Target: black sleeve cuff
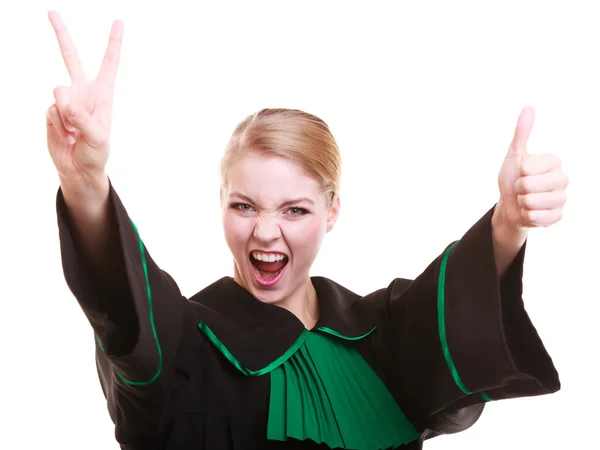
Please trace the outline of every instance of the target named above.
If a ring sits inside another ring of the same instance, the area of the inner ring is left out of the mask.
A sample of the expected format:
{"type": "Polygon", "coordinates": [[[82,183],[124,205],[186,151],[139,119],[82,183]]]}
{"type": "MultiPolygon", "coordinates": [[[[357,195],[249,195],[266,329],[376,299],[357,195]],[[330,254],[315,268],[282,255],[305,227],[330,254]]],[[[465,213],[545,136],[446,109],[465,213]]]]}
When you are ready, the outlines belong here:
{"type": "Polygon", "coordinates": [[[495,399],[540,395],[557,391],[560,387],[558,376],[552,361],[525,310],[522,299],[522,274],[525,250],[524,246],[500,281],[498,277],[494,254],[491,219],[493,214],[493,207],[457,242],[451,245],[413,281],[397,279],[392,282],[385,293],[388,301],[378,318],[378,332],[374,343],[390,387],[407,416],[415,422],[424,423],[431,417],[450,408],[466,407],[495,399]]]}
{"type": "Polygon", "coordinates": [[[444,305],[444,318],[448,350],[447,355],[453,361],[458,376],[468,391],[481,393],[486,400],[528,395],[538,395],[555,392],[560,386],[557,372],[524,307],[522,296],[522,280],[525,246],[521,249],[502,279],[498,279],[493,246],[491,219],[493,208],[478,221],[452,249],[448,258],[446,275],[440,274],[439,279],[445,281],[444,305]]]}
{"type": "Polygon", "coordinates": [[[119,197],[111,184],[110,189],[110,200],[117,226],[120,254],[126,273],[127,287],[116,290],[111,286],[103,286],[94,277],[76,245],[70,225],[68,212],[60,188],[57,197],[57,213],[64,273],[66,281],[94,329],[99,349],[116,366],[120,379],[132,385],[140,385],[156,378],[160,375],[165,360],[176,353],[187,300],[183,298],[174,280],[157,266],[149,254],[119,197]]]}

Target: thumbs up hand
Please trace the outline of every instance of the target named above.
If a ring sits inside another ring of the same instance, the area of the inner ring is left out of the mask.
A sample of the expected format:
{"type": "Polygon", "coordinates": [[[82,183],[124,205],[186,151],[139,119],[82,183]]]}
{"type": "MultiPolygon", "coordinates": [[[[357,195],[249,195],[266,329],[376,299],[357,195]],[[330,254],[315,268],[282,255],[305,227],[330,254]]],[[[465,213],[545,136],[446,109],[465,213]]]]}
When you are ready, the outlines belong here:
{"type": "Polygon", "coordinates": [[[566,200],[566,188],[569,180],[562,170],[560,157],[549,154],[533,155],[527,153],[527,144],[534,122],[534,109],[526,106],[522,111],[517,122],[514,137],[499,173],[498,182],[500,197],[494,214],[504,227],[516,231],[523,231],[533,227],[547,227],[557,222],[562,218],[563,210],[566,200]]]}

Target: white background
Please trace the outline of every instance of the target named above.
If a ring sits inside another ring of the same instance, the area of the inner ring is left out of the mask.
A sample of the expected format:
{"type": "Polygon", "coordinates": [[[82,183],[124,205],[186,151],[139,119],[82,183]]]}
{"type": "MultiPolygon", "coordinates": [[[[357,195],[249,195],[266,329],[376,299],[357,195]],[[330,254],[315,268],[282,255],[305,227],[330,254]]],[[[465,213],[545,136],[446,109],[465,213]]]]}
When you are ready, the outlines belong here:
{"type": "Polygon", "coordinates": [[[325,275],[362,294],[387,285],[394,276],[414,277],[451,241],[457,239],[497,201],[496,177],[522,107],[530,103],[538,111],[529,152],[558,153],[571,180],[564,220],[551,228],[531,231],[525,270],[526,306],[561,375],[563,389],[555,395],[489,404],[479,422],[467,432],[428,441],[426,449],[461,449],[600,448],[594,435],[598,422],[598,302],[597,277],[599,251],[597,226],[599,123],[598,15],[593,2],[427,2],[324,2],[197,2],[44,1],[10,2],[0,14],[1,259],[0,370],[0,449],[118,449],[95,370],[93,334],[62,276],[55,210],[57,178],[45,146],[45,114],[56,85],[70,83],[46,14],[48,9],[58,9],[67,23],[89,76],[96,76],[113,18],[125,20],[125,37],[116,94],[110,176],[155,259],[177,279],[184,294],[191,295],[220,276],[231,274],[232,263],[221,234],[218,195],[218,162],[233,127],[248,114],[264,107],[294,107],[316,114],[328,122],[341,147],[344,163],[341,217],[314,267],[314,274],[325,275]]]}

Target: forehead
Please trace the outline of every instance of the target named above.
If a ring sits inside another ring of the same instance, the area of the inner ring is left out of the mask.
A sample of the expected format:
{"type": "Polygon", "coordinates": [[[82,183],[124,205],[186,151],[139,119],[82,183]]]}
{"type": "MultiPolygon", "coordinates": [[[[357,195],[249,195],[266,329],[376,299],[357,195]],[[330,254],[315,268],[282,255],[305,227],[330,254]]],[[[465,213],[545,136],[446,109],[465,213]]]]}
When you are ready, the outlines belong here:
{"type": "Polygon", "coordinates": [[[323,195],[322,189],[317,181],[307,175],[300,165],[283,157],[256,152],[246,152],[232,159],[228,168],[227,177],[227,191],[232,192],[237,192],[249,197],[258,202],[277,202],[299,197],[309,197],[316,201],[317,197],[323,195]]]}

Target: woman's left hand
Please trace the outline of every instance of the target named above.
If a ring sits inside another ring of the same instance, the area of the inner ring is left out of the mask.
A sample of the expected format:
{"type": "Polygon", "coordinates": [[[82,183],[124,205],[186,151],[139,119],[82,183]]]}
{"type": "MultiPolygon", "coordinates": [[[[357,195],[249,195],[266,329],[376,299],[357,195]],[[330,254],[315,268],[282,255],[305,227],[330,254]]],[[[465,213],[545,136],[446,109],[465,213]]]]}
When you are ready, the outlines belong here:
{"type": "Polygon", "coordinates": [[[534,110],[530,107],[525,107],[520,114],[513,139],[499,173],[498,180],[500,198],[495,211],[496,216],[507,229],[519,230],[523,231],[532,227],[547,227],[561,220],[566,199],[566,190],[569,180],[563,171],[560,158],[551,154],[532,155],[527,153],[527,142],[533,127],[534,119],[534,110]]]}

